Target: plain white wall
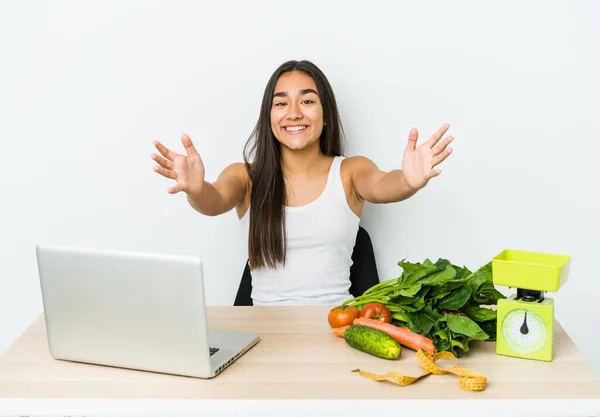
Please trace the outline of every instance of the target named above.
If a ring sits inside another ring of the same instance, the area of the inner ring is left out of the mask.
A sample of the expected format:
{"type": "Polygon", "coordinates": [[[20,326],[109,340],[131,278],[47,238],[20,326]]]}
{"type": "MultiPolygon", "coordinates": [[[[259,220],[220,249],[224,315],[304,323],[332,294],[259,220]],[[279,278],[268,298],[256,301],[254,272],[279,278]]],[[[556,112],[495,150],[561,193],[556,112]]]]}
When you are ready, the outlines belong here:
{"type": "Polygon", "coordinates": [[[398,204],[366,207],[362,223],[373,237],[381,280],[399,276],[397,261],[444,257],[475,270],[506,247],[572,255],[571,280],[554,296],[557,317],[586,356],[600,369],[600,360],[591,356],[600,342],[597,298],[600,294],[599,249],[598,125],[600,8],[595,2],[369,1],[302,1],[157,2],[141,1],[52,2],[6,1],[0,2],[0,185],[0,350],[1,354],[42,311],[34,247],[37,242],[128,250],[197,255],[205,260],[207,295],[210,305],[232,304],[246,258],[246,250],[234,211],[216,218],[204,217],[189,208],[184,196],[165,193],[171,182],[152,172],[153,138],[181,152],[180,133],[188,132],[203,157],[210,181],[230,162],[241,161],[242,148],[257,119],[263,90],[272,71],[287,59],[310,59],[322,68],[334,87],[347,136],[346,155],[366,154],[385,170],[399,168],[408,132],[416,126],[424,140],[443,123],[451,123],[455,152],[442,166],[443,174],[412,199],[398,204]]]}

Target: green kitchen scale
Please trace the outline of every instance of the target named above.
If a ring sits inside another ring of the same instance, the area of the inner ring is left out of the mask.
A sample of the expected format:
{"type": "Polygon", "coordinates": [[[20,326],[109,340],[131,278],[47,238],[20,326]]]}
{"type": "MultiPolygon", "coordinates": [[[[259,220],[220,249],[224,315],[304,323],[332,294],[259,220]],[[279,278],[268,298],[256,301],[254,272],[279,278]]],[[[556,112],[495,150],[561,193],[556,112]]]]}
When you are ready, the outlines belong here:
{"type": "Polygon", "coordinates": [[[515,357],[545,361],[552,361],[554,353],[554,300],[544,296],[545,292],[556,292],[569,278],[570,256],[506,249],[492,259],[493,284],[517,289],[515,294],[497,301],[497,327],[496,350],[497,354],[515,357]]]}

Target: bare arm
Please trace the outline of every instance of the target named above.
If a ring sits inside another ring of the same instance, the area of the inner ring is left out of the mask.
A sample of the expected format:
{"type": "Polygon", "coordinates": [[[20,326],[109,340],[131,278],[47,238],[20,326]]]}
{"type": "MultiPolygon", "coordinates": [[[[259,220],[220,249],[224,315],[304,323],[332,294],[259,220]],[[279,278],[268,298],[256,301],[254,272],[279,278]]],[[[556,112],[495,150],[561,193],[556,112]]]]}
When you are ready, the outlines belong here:
{"type": "Polygon", "coordinates": [[[187,194],[187,199],[190,205],[196,210],[204,215],[215,216],[228,212],[243,201],[248,187],[247,175],[245,167],[243,163],[236,163],[226,167],[214,183],[204,182],[201,193],[195,194],[187,194]]]}
{"type": "Polygon", "coordinates": [[[354,163],[355,167],[353,171],[352,180],[355,192],[363,199],[372,203],[389,203],[401,201],[410,197],[416,193],[418,189],[412,188],[407,182],[402,170],[395,170],[388,172],[379,170],[375,163],[364,157],[356,157],[354,163]]]}
{"type": "Polygon", "coordinates": [[[434,168],[448,157],[453,150],[447,147],[454,139],[450,136],[440,142],[441,137],[448,129],[450,125],[444,125],[426,141],[420,146],[416,147],[418,136],[417,129],[411,129],[403,158],[402,169],[388,172],[381,171],[372,161],[364,157],[355,157],[352,169],[352,183],[355,191],[361,199],[374,203],[388,203],[401,201],[410,197],[426,186],[430,179],[439,175],[441,171],[434,168]]]}
{"type": "Polygon", "coordinates": [[[196,210],[205,215],[216,216],[229,211],[244,200],[249,182],[249,178],[243,163],[235,163],[225,168],[216,181],[212,183],[205,181],[205,168],[202,160],[189,137],[184,134],[181,139],[187,155],[177,154],[157,141],[153,142],[162,156],[151,154],[152,159],[159,165],[154,166],[154,171],[167,178],[174,179],[177,183],[168,189],[170,195],[185,191],[189,203],[196,210]]]}

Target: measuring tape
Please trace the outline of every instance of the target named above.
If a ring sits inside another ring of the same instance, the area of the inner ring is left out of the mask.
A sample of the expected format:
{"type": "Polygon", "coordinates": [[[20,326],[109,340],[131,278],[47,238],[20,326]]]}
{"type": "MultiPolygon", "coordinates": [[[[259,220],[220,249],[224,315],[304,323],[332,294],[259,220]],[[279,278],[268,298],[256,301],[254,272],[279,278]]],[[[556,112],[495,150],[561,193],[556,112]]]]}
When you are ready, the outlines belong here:
{"type": "Polygon", "coordinates": [[[394,372],[390,372],[380,375],[358,369],[352,371],[362,376],[375,381],[389,381],[399,385],[404,386],[412,384],[421,378],[429,374],[442,375],[449,373],[457,375],[460,388],[469,392],[476,392],[485,390],[487,383],[487,378],[484,376],[468,369],[462,368],[456,368],[456,356],[449,351],[439,352],[432,356],[423,349],[419,349],[416,354],[416,358],[419,363],[425,370],[422,374],[416,377],[404,376],[394,372]],[[434,363],[440,359],[451,359],[454,363],[454,367],[447,369],[440,368],[434,363]]]}

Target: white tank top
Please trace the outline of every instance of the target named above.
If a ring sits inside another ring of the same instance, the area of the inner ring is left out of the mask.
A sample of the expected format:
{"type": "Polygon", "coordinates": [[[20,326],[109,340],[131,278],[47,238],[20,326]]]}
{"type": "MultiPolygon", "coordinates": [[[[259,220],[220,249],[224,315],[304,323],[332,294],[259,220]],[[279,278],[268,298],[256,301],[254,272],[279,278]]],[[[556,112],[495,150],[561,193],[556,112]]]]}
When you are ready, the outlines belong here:
{"type": "MultiPolygon", "coordinates": [[[[360,219],[348,205],[339,170],[344,156],[336,156],[331,164],[325,188],[320,196],[310,203],[299,207],[286,207],[287,250],[285,268],[278,264],[274,270],[268,267],[252,270],[252,297],[254,305],[318,305],[335,306],[349,298],[351,258],[358,231],[360,219]]],[[[249,209],[240,221],[242,231],[247,243],[249,234],[249,209]]]]}

